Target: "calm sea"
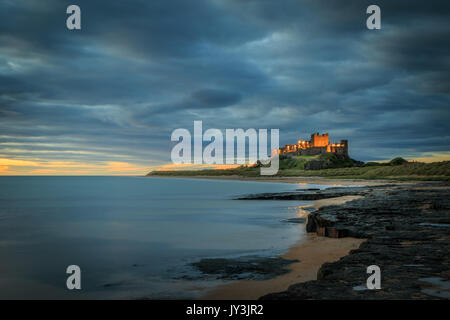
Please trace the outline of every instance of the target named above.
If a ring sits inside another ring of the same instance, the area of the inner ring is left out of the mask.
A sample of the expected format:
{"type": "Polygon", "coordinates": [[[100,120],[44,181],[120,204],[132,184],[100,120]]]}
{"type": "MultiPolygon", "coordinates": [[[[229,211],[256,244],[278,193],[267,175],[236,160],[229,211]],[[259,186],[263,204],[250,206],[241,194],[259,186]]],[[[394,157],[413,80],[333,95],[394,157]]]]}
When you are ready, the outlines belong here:
{"type": "Polygon", "coordinates": [[[191,298],[201,294],[205,288],[218,284],[218,280],[183,280],[183,276],[191,276],[197,274],[189,264],[205,257],[234,257],[242,255],[274,256],[284,252],[304,235],[304,225],[286,223],[281,220],[296,216],[299,212],[299,207],[309,203],[297,201],[241,201],[231,200],[234,196],[252,193],[285,191],[319,186],[271,183],[168,178],[121,177],[0,177],[0,299],[17,298],[61,298],[66,299],[89,298],[122,298],[126,299],[191,298]],[[66,268],[70,265],[78,265],[81,269],[81,290],[68,291],[66,287],[66,268]]]}

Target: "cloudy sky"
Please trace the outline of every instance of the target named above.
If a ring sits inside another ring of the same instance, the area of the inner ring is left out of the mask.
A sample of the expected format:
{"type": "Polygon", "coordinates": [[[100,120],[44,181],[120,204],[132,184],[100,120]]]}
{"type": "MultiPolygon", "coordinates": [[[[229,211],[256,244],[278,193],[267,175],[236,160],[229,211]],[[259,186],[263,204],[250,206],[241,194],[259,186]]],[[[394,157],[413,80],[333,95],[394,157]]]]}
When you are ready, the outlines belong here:
{"type": "Polygon", "coordinates": [[[450,1],[406,1],[236,0],[147,0],[125,1],[1,0],[0,5],[0,174],[141,174],[160,166],[170,169],[171,132],[178,127],[193,130],[193,120],[203,120],[203,128],[280,128],[280,144],[293,143],[299,138],[308,138],[311,132],[328,132],[334,141],[349,139],[351,157],[360,160],[383,160],[398,156],[409,158],[450,159],[450,1]],[[80,5],[82,13],[82,30],[72,32],[66,28],[66,7],[71,4],[80,5]],[[381,6],[382,30],[367,30],[365,9],[371,4],[381,6]]]}

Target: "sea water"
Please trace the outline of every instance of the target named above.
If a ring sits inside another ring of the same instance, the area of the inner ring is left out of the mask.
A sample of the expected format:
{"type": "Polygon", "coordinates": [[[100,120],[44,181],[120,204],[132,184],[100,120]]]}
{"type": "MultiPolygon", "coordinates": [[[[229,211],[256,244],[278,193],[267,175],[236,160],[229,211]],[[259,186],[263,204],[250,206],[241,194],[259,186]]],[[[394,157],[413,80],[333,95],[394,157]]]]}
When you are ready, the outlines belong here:
{"type": "Polygon", "coordinates": [[[61,299],[158,299],[195,298],[206,289],[217,284],[218,280],[206,277],[196,277],[198,272],[190,264],[204,258],[249,256],[275,256],[284,252],[304,236],[304,225],[281,221],[298,215],[300,207],[309,203],[298,201],[232,200],[236,196],[254,193],[292,191],[299,188],[319,187],[315,185],[307,185],[223,180],[140,177],[66,177],[0,177],[0,299],[22,298],[61,299]],[[81,270],[81,290],[68,290],[66,286],[66,268],[70,265],[78,265],[81,270]]]}

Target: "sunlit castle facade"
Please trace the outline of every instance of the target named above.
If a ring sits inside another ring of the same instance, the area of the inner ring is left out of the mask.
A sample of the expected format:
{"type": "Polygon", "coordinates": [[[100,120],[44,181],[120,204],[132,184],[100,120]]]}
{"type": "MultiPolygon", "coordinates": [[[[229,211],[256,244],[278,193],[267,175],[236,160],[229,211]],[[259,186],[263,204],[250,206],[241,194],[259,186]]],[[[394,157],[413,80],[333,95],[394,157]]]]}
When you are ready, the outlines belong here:
{"type": "Polygon", "coordinates": [[[290,145],[286,145],[279,149],[279,154],[296,155],[316,155],[324,153],[333,153],[340,154],[348,156],[348,140],[341,140],[340,143],[330,143],[328,133],[320,135],[319,133],[313,133],[309,141],[305,140],[298,140],[297,144],[290,145]]]}

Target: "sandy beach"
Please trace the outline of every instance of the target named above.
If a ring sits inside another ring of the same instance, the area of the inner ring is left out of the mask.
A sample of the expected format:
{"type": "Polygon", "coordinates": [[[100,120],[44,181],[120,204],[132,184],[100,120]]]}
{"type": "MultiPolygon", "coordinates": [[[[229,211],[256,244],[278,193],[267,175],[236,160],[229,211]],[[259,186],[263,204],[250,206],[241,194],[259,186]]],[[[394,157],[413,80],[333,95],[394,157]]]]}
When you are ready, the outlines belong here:
{"type": "MultiPolygon", "coordinates": [[[[204,294],[200,299],[215,300],[234,300],[232,299],[254,300],[266,294],[283,291],[293,284],[317,279],[317,272],[323,263],[329,262],[333,262],[348,254],[352,249],[357,249],[364,239],[349,238],[335,239],[317,236],[316,234],[308,234],[301,241],[291,248],[282,257],[288,259],[296,259],[300,261],[289,265],[290,272],[268,280],[253,281],[247,280],[237,281],[214,288],[204,294]]],[[[356,196],[346,196],[343,197],[319,200],[314,202],[314,207],[317,209],[323,206],[341,204],[360,197],[356,196]]]]}
{"type": "Polygon", "coordinates": [[[223,180],[232,180],[247,181],[266,182],[281,183],[304,184],[312,184],[336,186],[372,186],[395,183],[396,184],[413,184],[417,182],[413,181],[380,180],[351,179],[335,179],[319,177],[273,177],[269,176],[247,177],[235,175],[225,176],[175,176],[177,175],[169,176],[160,176],[156,175],[154,176],[146,176],[146,178],[150,178],[154,177],[161,178],[173,178],[196,179],[223,180]]]}

